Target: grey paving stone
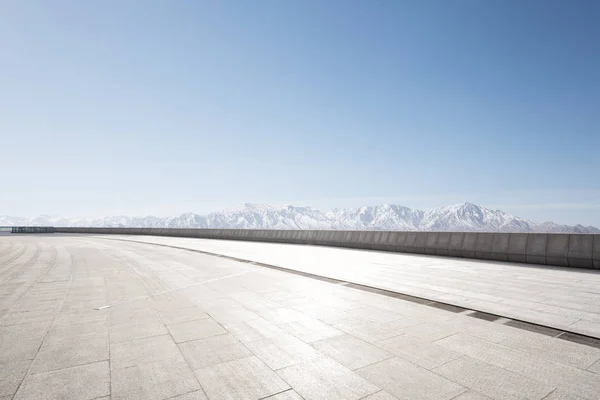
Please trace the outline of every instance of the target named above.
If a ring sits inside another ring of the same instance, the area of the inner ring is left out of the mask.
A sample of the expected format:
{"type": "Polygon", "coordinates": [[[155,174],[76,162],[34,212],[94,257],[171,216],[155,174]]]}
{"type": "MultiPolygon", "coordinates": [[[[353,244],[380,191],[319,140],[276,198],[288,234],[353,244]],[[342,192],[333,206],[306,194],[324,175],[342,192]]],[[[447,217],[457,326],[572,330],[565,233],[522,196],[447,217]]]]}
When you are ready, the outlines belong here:
{"type": "Polygon", "coordinates": [[[170,397],[169,400],[208,400],[203,390],[199,390],[191,392],[185,394],[173,397],[170,397]]]}
{"type": "Polygon", "coordinates": [[[312,343],[312,346],[320,352],[326,355],[341,364],[348,369],[353,370],[393,357],[393,354],[353,336],[345,334],[320,341],[312,343]]]}
{"type": "Polygon", "coordinates": [[[43,338],[26,338],[28,339],[6,341],[0,342],[0,365],[25,360],[33,360],[42,343],[43,338]]]}
{"type": "Polygon", "coordinates": [[[277,326],[263,319],[256,319],[237,323],[227,324],[223,326],[243,343],[269,338],[274,338],[285,332],[277,326]]]}
{"type": "Polygon", "coordinates": [[[435,400],[440,399],[447,400],[451,399],[465,391],[464,387],[441,376],[397,357],[394,357],[373,365],[365,367],[356,371],[359,375],[383,389],[392,395],[401,398],[420,400],[435,400]]]}
{"type": "Polygon", "coordinates": [[[279,303],[262,298],[258,297],[259,295],[255,293],[251,292],[242,292],[234,294],[230,294],[230,296],[240,303],[243,303],[244,307],[254,312],[259,313],[263,311],[274,309],[283,307],[280,303],[279,303]]]}
{"type": "Polygon", "coordinates": [[[557,338],[541,337],[537,335],[524,334],[517,337],[509,338],[498,343],[510,348],[524,351],[538,355],[543,355],[543,357],[562,363],[584,369],[600,359],[600,349],[582,345],[557,338]]]}
{"type": "Polygon", "coordinates": [[[187,341],[206,338],[227,333],[227,331],[222,326],[212,319],[205,319],[189,321],[172,324],[167,326],[169,331],[177,343],[181,343],[187,341]]]}
{"type": "Polygon", "coordinates": [[[49,331],[45,338],[44,345],[50,345],[65,342],[73,343],[73,342],[90,339],[94,337],[106,337],[108,340],[108,325],[107,321],[99,321],[95,322],[78,324],[59,326],[53,326],[49,331]]]}
{"type": "Polygon", "coordinates": [[[290,386],[280,378],[262,362],[257,358],[253,356],[241,359],[223,363],[194,371],[200,383],[210,399],[215,400],[237,399],[242,400],[252,400],[266,397],[281,392],[290,388],[290,386]]]}
{"type": "MultiPolygon", "coordinates": [[[[454,398],[451,400],[490,400],[490,398],[474,391],[470,390],[466,392],[465,392],[454,398]]],[[[543,398],[547,400],[547,397],[543,398]]]]}
{"type": "Polygon", "coordinates": [[[407,335],[412,336],[418,338],[422,340],[435,341],[454,334],[459,331],[454,327],[441,324],[423,323],[403,328],[402,327],[402,332],[407,335]]]}
{"type": "Polygon", "coordinates": [[[255,313],[240,306],[235,307],[217,308],[207,310],[209,314],[215,321],[221,324],[225,324],[245,321],[260,318],[258,314],[255,313]]]}
{"type": "Polygon", "coordinates": [[[111,393],[112,400],[161,400],[199,390],[201,389],[190,368],[182,357],[178,357],[142,364],[127,368],[112,370],[111,393]]]}
{"type": "Polygon", "coordinates": [[[302,320],[311,318],[306,315],[298,311],[291,308],[284,308],[279,308],[264,310],[257,313],[266,320],[276,325],[285,324],[302,320]]]}
{"type": "Polygon", "coordinates": [[[176,310],[166,310],[159,313],[161,320],[167,325],[176,323],[209,318],[209,316],[202,308],[198,307],[192,307],[176,310]]]}
{"type": "Polygon", "coordinates": [[[7,326],[0,326],[0,343],[7,343],[16,340],[42,338],[45,336],[51,324],[51,320],[46,322],[36,322],[7,326]]]}
{"type": "Polygon", "coordinates": [[[600,374],[600,361],[599,361],[586,368],[590,371],[594,372],[598,374],[600,374]]]}
{"type": "Polygon", "coordinates": [[[577,396],[571,394],[566,392],[559,389],[556,389],[543,399],[544,400],[585,400],[584,398],[577,396]]]}
{"type": "Polygon", "coordinates": [[[14,394],[25,376],[31,364],[31,360],[15,360],[15,361],[0,364],[0,396],[6,396],[14,394]]]}
{"type": "Polygon", "coordinates": [[[177,346],[170,335],[156,336],[124,342],[114,343],[110,346],[110,354],[111,368],[115,369],[128,367],[176,357],[180,355],[179,350],[177,346]]]}
{"type": "Polygon", "coordinates": [[[342,321],[352,316],[352,315],[345,311],[336,308],[323,306],[315,302],[310,304],[295,306],[293,308],[307,316],[312,318],[317,319],[327,324],[334,324],[342,321]]]}
{"type": "Polygon", "coordinates": [[[360,317],[354,317],[333,325],[333,327],[371,343],[390,338],[402,334],[403,332],[389,326],[371,321],[366,320],[360,317]]]}
{"type": "Polygon", "coordinates": [[[455,359],[462,357],[463,355],[433,343],[425,341],[406,335],[401,335],[375,343],[380,347],[404,359],[427,369],[432,369],[455,359]]]}
{"type": "Polygon", "coordinates": [[[366,397],[362,400],[398,400],[398,399],[385,391],[381,390],[381,391],[366,397]]]}
{"type": "Polygon", "coordinates": [[[178,345],[187,362],[193,370],[208,367],[214,365],[247,357],[253,354],[231,334],[223,334],[203,339],[188,341],[178,345]]]}
{"type": "Polygon", "coordinates": [[[498,343],[512,336],[512,329],[507,329],[501,324],[491,325],[488,321],[476,319],[466,316],[459,316],[443,324],[458,332],[466,333],[471,335],[491,342],[498,343]]]}
{"type": "Polygon", "coordinates": [[[44,344],[40,349],[32,365],[31,370],[31,374],[50,371],[107,360],[109,359],[109,346],[108,337],[104,336],[94,336],[89,339],[71,342],[65,341],[48,345],[44,344]]]}
{"type": "Polygon", "coordinates": [[[600,321],[588,321],[580,320],[568,326],[568,330],[585,335],[591,336],[596,338],[600,338],[600,321]]]}
{"type": "Polygon", "coordinates": [[[168,334],[169,332],[163,323],[159,321],[153,321],[149,322],[138,322],[127,324],[114,325],[110,327],[110,340],[111,344],[149,337],[168,334]]]}
{"type": "Polygon", "coordinates": [[[304,319],[286,324],[280,325],[280,328],[306,343],[310,343],[316,341],[343,334],[343,332],[333,327],[315,319],[304,319]]]}
{"type": "Polygon", "coordinates": [[[159,322],[158,312],[150,307],[139,308],[135,305],[120,305],[109,309],[109,317],[111,325],[116,325],[138,323],[142,323],[159,322]]]}
{"type": "Polygon", "coordinates": [[[589,399],[594,399],[597,393],[600,393],[600,376],[591,372],[551,361],[533,354],[518,352],[505,347],[464,334],[458,334],[436,342],[438,344],[468,355],[468,356],[533,379],[562,389],[570,393],[589,399]]]}
{"type": "Polygon", "coordinates": [[[361,399],[380,390],[381,389],[339,364],[327,358],[321,357],[279,370],[276,372],[287,382],[306,400],[318,399],[341,400],[361,399]]]}
{"type": "Polygon", "coordinates": [[[556,329],[550,328],[547,326],[542,326],[533,324],[526,322],[514,320],[511,320],[507,322],[506,321],[505,325],[517,328],[521,330],[525,330],[527,331],[536,333],[550,337],[554,337],[559,336],[562,332],[556,329]]]}
{"type": "Polygon", "coordinates": [[[108,313],[104,310],[83,310],[85,311],[67,312],[61,311],[58,315],[54,321],[54,326],[62,325],[66,325],[86,323],[92,322],[103,321],[108,321],[108,313]]]}
{"type": "Polygon", "coordinates": [[[51,315],[53,311],[56,312],[62,306],[63,300],[61,299],[54,299],[50,300],[46,300],[36,301],[37,300],[21,302],[16,306],[14,310],[18,312],[23,311],[37,311],[41,310],[45,311],[51,315]]]}
{"type": "Polygon", "coordinates": [[[369,320],[381,323],[387,323],[395,321],[405,317],[405,316],[396,312],[384,309],[379,307],[373,306],[367,306],[350,310],[349,313],[363,318],[369,320]]]}
{"type": "Polygon", "coordinates": [[[270,400],[304,400],[298,393],[293,390],[290,389],[278,394],[277,394],[267,398],[270,400]]]}
{"type": "Polygon", "coordinates": [[[197,305],[186,296],[182,294],[178,293],[171,293],[165,295],[157,296],[150,298],[150,304],[152,308],[158,311],[175,310],[179,310],[185,308],[191,308],[197,305]]]}
{"type": "Polygon", "coordinates": [[[307,360],[319,357],[320,355],[317,351],[307,344],[292,336],[285,333],[274,338],[265,339],[249,342],[245,344],[248,349],[272,369],[276,370],[303,362],[307,360]]]}
{"type": "Polygon", "coordinates": [[[493,398],[512,399],[542,399],[555,389],[555,386],[545,383],[539,382],[534,380],[495,366],[469,357],[463,357],[433,370],[437,373],[476,391],[493,398]]]}
{"type": "Polygon", "coordinates": [[[110,373],[108,360],[96,363],[90,364],[54,371],[30,375],[26,377],[14,398],[16,400],[35,400],[58,399],[79,399],[83,400],[99,398],[110,394],[110,373]]]}
{"type": "Polygon", "coordinates": [[[1,325],[8,326],[21,324],[34,323],[42,321],[50,321],[55,318],[55,313],[50,313],[45,310],[39,310],[35,311],[12,311],[7,315],[1,325]]]}

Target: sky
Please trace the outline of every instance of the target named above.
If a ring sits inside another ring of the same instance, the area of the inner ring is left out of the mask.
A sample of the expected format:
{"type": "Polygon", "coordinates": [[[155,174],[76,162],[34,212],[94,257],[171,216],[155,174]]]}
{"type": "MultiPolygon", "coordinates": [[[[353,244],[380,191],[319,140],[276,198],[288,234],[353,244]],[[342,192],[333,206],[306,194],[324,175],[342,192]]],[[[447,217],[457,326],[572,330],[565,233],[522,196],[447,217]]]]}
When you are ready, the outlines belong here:
{"type": "Polygon", "coordinates": [[[326,209],[390,203],[425,209],[467,201],[536,220],[600,226],[600,2],[540,0],[443,0],[129,1],[6,1],[0,3],[0,215],[29,216],[173,215],[188,212],[206,213],[246,203],[289,204],[326,209]]]}

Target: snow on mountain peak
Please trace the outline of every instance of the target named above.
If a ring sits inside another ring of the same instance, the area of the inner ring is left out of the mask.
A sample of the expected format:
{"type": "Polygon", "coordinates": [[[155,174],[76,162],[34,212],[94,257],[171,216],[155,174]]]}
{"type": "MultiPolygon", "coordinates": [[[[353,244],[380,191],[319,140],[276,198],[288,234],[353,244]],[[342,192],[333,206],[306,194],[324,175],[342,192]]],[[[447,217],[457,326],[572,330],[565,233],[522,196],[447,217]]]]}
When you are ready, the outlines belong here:
{"type": "Polygon", "coordinates": [[[595,227],[579,225],[573,226],[561,225],[550,222],[538,223],[511,215],[498,210],[493,210],[466,202],[425,211],[389,204],[343,209],[335,209],[326,213],[310,207],[281,206],[247,203],[241,208],[201,215],[190,212],[179,216],[162,218],[153,216],[141,217],[114,216],[110,217],[74,219],[42,216],[34,218],[20,218],[0,216],[0,226],[22,225],[124,227],[214,228],[263,229],[319,229],[433,231],[548,232],[600,233],[595,227]]]}

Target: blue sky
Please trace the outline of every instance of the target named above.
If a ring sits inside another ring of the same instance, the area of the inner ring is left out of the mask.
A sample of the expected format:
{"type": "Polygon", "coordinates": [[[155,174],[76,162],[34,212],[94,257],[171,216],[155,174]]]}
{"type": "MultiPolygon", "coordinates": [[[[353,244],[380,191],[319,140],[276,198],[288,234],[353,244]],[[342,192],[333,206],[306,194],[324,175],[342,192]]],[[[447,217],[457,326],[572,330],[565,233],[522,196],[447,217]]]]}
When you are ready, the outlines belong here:
{"type": "Polygon", "coordinates": [[[76,216],[117,214],[166,215],[190,211],[201,213],[249,203],[310,205],[324,209],[391,202],[412,207],[427,208],[468,201],[539,220],[600,225],[600,23],[599,1],[508,0],[404,1],[291,0],[287,1],[57,1],[1,2],[0,7],[0,151],[3,166],[0,215],[58,214],[76,216]]]}

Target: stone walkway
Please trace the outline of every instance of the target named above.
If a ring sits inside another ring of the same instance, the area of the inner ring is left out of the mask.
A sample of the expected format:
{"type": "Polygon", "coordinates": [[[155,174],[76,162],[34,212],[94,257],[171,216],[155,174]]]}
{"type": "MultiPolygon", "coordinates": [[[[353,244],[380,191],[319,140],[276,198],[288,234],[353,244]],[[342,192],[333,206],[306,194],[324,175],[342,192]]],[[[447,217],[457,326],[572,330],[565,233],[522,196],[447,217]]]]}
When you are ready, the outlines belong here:
{"type": "MultiPolygon", "coordinates": [[[[600,388],[600,346],[597,341],[565,336],[552,329],[506,324],[506,320],[459,309],[433,307],[404,298],[362,290],[351,285],[311,278],[237,261],[170,247],[90,237],[50,235],[1,235],[0,240],[0,399],[236,399],[308,400],[317,399],[415,400],[520,399],[598,399],[600,388]]],[[[485,283],[489,264],[475,263],[462,268],[485,283]]],[[[321,260],[315,267],[313,257],[302,261],[323,272],[331,261],[335,270],[339,260],[321,260]]],[[[380,253],[352,251],[352,271],[363,258],[380,253]]],[[[495,275],[486,280],[492,285],[497,284],[495,275]]],[[[276,254],[286,254],[285,245],[276,254]]],[[[565,280],[566,285],[575,286],[574,281],[565,280]]]]}
{"type": "Polygon", "coordinates": [[[600,339],[600,271],[453,258],[299,245],[162,237],[122,236],[130,240],[144,241],[191,248],[322,275],[329,277],[391,290],[410,295],[447,303],[595,337],[600,339]]]}

